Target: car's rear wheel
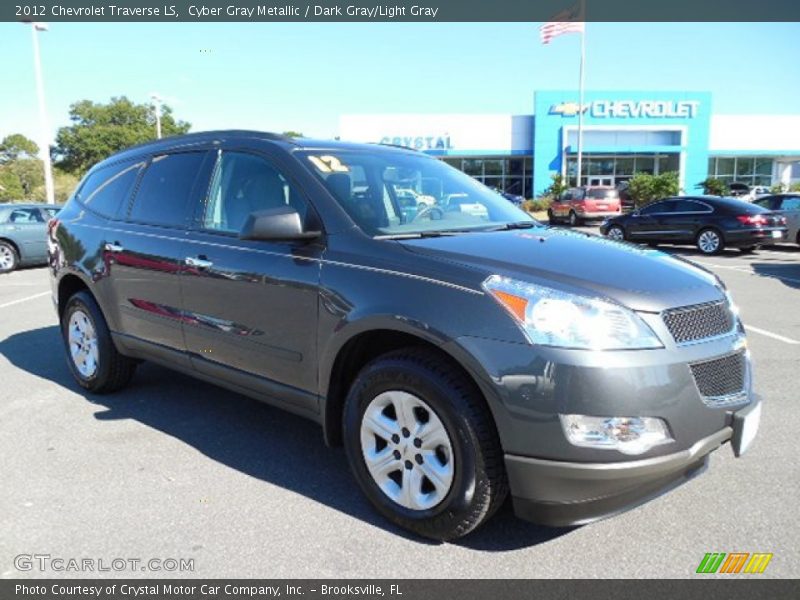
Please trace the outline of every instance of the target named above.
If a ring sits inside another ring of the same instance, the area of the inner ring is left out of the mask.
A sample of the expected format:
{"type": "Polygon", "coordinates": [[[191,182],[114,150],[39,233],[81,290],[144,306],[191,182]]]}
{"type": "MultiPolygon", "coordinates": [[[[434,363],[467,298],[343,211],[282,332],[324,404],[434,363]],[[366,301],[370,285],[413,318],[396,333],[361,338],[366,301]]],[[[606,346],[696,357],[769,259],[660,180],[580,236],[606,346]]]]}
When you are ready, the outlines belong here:
{"type": "Polygon", "coordinates": [[[607,232],[607,237],[613,240],[617,241],[621,241],[625,240],[625,233],[622,227],[618,225],[612,225],[607,232]]]}
{"type": "Polygon", "coordinates": [[[0,273],[6,273],[15,270],[19,261],[19,257],[16,250],[13,245],[4,241],[0,241],[0,273]]]}
{"type": "Polygon", "coordinates": [[[574,227],[580,225],[581,222],[577,214],[574,210],[571,210],[569,214],[569,224],[574,227]]]}
{"type": "Polygon", "coordinates": [[[704,254],[709,255],[719,254],[724,248],[724,242],[722,236],[718,230],[709,228],[700,231],[697,236],[695,243],[698,250],[704,254]]]}
{"type": "Polygon", "coordinates": [[[425,537],[441,540],[458,538],[472,531],[492,515],[505,498],[507,491],[502,452],[491,415],[478,391],[461,371],[441,356],[425,349],[412,349],[389,353],[372,361],[360,372],[347,397],[343,419],[344,443],[349,463],[359,485],[378,511],[395,524],[425,537]]]}
{"type": "Polygon", "coordinates": [[[62,335],[67,354],[67,361],[71,371],[78,384],[89,391],[102,394],[116,391],[128,384],[136,368],[136,362],[118,352],[114,344],[104,317],[93,297],[87,292],[83,291],[75,294],[68,300],[61,319],[62,335]]]}

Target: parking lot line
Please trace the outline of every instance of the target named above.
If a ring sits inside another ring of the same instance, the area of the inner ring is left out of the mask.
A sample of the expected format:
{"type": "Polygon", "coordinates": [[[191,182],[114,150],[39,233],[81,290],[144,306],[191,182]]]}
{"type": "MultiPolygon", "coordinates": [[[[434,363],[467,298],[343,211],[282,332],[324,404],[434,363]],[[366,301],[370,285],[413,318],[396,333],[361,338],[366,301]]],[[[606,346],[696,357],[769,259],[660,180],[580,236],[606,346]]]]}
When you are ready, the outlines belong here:
{"type": "Polygon", "coordinates": [[[800,279],[796,278],[773,274],[754,272],[752,269],[742,265],[724,265],[716,263],[711,263],[703,261],[695,260],[693,261],[706,267],[717,268],[731,270],[751,275],[772,278],[795,283],[800,283],[800,279]]]}
{"type": "Polygon", "coordinates": [[[750,331],[775,339],[783,342],[789,344],[796,345],[800,344],[800,341],[795,340],[772,332],[755,327],[751,325],[745,325],[746,331],[750,331]]]}
{"type": "Polygon", "coordinates": [[[41,297],[46,296],[51,294],[51,291],[41,292],[41,293],[30,296],[12,301],[0,305],[0,309],[8,307],[41,297]]]}

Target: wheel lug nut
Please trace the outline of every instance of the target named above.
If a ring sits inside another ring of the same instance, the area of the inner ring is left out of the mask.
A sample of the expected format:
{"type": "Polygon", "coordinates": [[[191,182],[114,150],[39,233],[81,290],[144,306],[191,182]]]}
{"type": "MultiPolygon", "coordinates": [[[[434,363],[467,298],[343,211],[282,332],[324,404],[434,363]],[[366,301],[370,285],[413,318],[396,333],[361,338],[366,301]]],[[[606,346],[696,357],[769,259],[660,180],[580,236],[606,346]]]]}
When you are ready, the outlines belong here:
{"type": "Polygon", "coordinates": [[[419,465],[423,464],[424,460],[423,456],[420,454],[416,454],[415,459],[418,465],[419,463],[419,465]]]}
{"type": "Polygon", "coordinates": [[[416,448],[420,448],[422,444],[422,443],[421,439],[417,438],[416,437],[413,441],[413,443],[416,448]]]}
{"type": "Polygon", "coordinates": [[[393,453],[393,455],[396,460],[400,460],[401,456],[401,453],[397,450],[396,449],[393,453]]]}
{"type": "Polygon", "coordinates": [[[410,436],[410,432],[406,427],[402,428],[402,433],[403,437],[407,438],[410,436]]]}
{"type": "Polygon", "coordinates": [[[413,465],[411,461],[407,460],[405,462],[405,468],[409,470],[412,469],[413,465]]]}
{"type": "Polygon", "coordinates": [[[399,443],[400,439],[399,435],[397,434],[393,434],[391,438],[392,442],[396,444],[399,443]]]}

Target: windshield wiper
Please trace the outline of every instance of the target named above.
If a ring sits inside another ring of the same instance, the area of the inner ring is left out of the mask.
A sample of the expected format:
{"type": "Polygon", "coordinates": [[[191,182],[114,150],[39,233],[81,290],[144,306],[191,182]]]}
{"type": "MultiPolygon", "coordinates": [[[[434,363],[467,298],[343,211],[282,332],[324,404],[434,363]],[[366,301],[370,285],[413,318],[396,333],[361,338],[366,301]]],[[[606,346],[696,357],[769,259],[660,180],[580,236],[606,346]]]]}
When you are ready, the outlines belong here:
{"type": "Polygon", "coordinates": [[[505,231],[510,230],[529,229],[540,225],[537,221],[520,221],[518,222],[510,222],[496,227],[480,230],[483,231],[505,231]]]}
{"type": "Polygon", "coordinates": [[[458,235],[471,232],[477,230],[432,230],[427,231],[404,233],[388,234],[375,236],[374,239],[385,240],[410,239],[429,238],[458,235]]]}

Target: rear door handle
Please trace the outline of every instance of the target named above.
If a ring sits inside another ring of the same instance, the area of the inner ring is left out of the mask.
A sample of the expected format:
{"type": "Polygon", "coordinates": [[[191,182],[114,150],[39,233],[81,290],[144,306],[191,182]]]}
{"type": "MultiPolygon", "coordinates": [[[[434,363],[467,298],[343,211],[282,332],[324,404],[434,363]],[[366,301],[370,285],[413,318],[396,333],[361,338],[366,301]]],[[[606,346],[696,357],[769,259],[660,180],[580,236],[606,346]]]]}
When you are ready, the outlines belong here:
{"type": "Polygon", "coordinates": [[[123,247],[117,243],[105,243],[104,247],[106,251],[114,253],[120,253],[124,251],[123,247]]]}
{"type": "Polygon", "coordinates": [[[190,257],[186,257],[185,261],[186,265],[198,268],[202,268],[204,269],[209,268],[213,266],[213,262],[203,258],[190,257]]]}

